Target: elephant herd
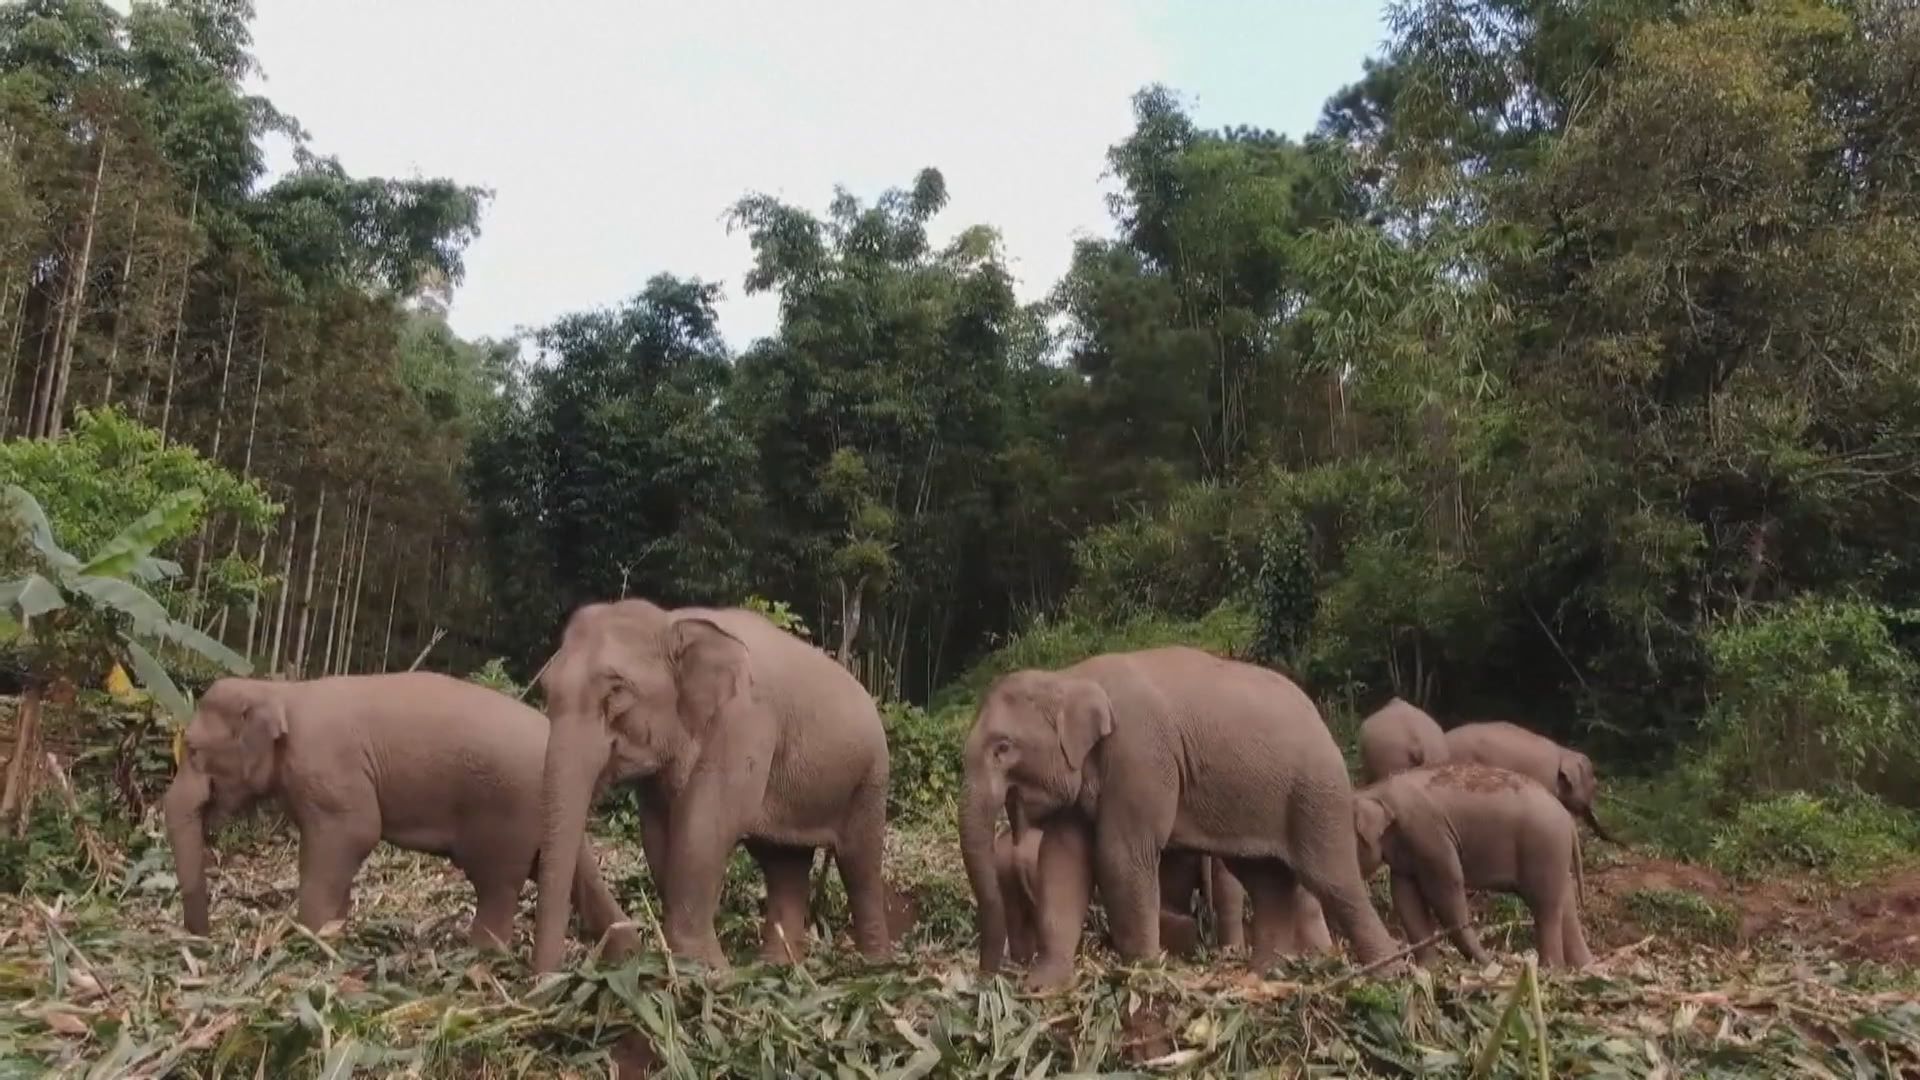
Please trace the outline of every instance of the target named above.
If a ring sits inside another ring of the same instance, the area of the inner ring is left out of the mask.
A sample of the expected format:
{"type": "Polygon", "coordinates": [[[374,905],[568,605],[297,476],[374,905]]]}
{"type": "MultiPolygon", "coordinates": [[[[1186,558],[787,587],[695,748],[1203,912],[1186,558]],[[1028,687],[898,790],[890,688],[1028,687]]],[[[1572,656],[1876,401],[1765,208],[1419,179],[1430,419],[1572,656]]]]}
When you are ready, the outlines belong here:
{"type": "MultiPolygon", "coordinates": [[[[537,883],[533,969],[557,967],[575,905],[584,934],[617,958],[638,948],[638,937],[600,875],[586,830],[593,801],[614,784],[637,787],[645,860],[662,900],[661,932],[671,953],[725,967],[715,924],[728,858],[743,843],[765,878],[760,958],[793,963],[806,953],[810,871],[816,850],[828,850],[847,889],[855,947],[870,961],[891,956],[882,865],[890,756],[878,710],[863,686],[826,654],[747,609],[664,608],[629,599],[577,609],[541,679],[547,715],[502,694],[445,676],[411,673],[282,681],[222,679],[205,692],[185,733],[185,755],[163,803],[189,932],[209,933],[205,843],[209,830],[258,802],[277,802],[299,832],[298,920],[310,929],[347,915],[354,874],[379,842],[447,857],[473,884],[477,902],[469,937],[476,946],[506,947],[522,884],[537,883]]],[[[1101,655],[1057,671],[1024,670],[1001,677],[985,693],[964,746],[958,839],[976,902],[982,970],[1020,962],[1036,989],[1067,981],[1096,892],[1118,954],[1131,961],[1197,946],[1196,892],[1211,906],[1218,946],[1248,945],[1256,970],[1277,957],[1328,949],[1336,932],[1363,964],[1390,961],[1399,949],[1370,902],[1366,879],[1388,866],[1394,911],[1423,963],[1442,932],[1475,961],[1487,955],[1467,923],[1467,889],[1515,891],[1529,904],[1543,963],[1582,965],[1591,960],[1578,922],[1582,867],[1574,814],[1593,824],[1594,771],[1587,757],[1510,724],[1469,724],[1444,732],[1426,713],[1396,699],[1361,725],[1362,788],[1310,698],[1279,673],[1180,646],[1101,655]]]]}

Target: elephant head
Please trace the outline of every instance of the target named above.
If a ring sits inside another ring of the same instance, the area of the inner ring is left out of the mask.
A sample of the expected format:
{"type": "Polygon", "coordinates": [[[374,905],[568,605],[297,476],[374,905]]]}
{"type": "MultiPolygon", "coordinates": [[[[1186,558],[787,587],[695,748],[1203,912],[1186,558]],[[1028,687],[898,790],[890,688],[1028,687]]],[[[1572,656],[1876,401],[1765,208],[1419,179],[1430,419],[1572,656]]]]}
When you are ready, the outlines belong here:
{"type": "Polygon", "coordinates": [[[1597,792],[1597,781],[1594,767],[1588,755],[1575,750],[1563,750],[1559,758],[1555,790],[1556,797],[1573,813],[1586,821],[1600,838],[1609,842],[1617,842],[1600,824],[1594,812],[1593,807],[1597,792]]]}
{"type": "Polygon", "coordinates": [[[1386,831],[1393,822],[1393,815],[1389,807],[1379,799],[1359,791],[1353,799],[1354,822],[1360,871],[1363,879],[1372,877],[1384,860],[1383,845],[1386,831]]]}
{"type": "Polygon", "coordinates": [[[550,971],[558,962],[564,943],[572,877],[594,796],[608,785],[690,769],[710,728],[730,707],[752,701],[747,645],[707,618],[672,612],[643,600],[580,607],[570,618],[560,646],[541,679],[551,726],[544,767],[542,803],[543,829],[540,857],[534,957],[535,971],[550,971]]]}
{"type": "Polygon", "coordinates": [[[982,971],[998,971],[1006,930],[1005,912],[998,884],[994,856],[994,821],[1003,806],[1017,826],[1029,821],[1044,828],[1044,818],[1081,801],[1088,759],[1100,741],[1114,731],[1113,707],[1104,689],[1089,679],[1051,672],[1023,671],[1001,677],[986,693],[966,743],[960,826],[962,853],[977,905],[982,971]]]}
{"type": "Polygon", "coordinates": [[[184,907],[186,928],[198,936],[208,934],[208,894],[205,873],[206,835],[273,792],[277,781],[277,748],[288,727],[282,686],[262,680],[222,679],[213,684],[200,700],[185,733],[186,754],[162,802],[184,907]]]}

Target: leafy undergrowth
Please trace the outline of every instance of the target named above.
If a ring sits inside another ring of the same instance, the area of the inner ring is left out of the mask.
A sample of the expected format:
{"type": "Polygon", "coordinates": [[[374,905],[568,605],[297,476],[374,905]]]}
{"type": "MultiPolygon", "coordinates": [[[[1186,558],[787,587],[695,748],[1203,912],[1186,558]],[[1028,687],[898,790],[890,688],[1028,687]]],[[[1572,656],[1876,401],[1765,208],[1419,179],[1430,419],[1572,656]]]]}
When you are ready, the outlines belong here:
{"type": "MultiPolygon", "coordinates": [[[[665,964],[655,953],[610,969],[576,951],[571,971],[533,981],[525,966],[531,892],[514,956],[474,953],[464,945],[471,894],[444,861],[382,849],[361,873],[351,922],[310,936],[289,921],[296,878],[290,841],[270,838],[215,868],[214,937],[186,937],[164,858],[109,865],[87,889],[0,899],[0,1075],[273,1075],[601,1076],[616,1062],[622,1075],[1036,1076],[1129,1070],[1155,1075],[1239,1075],[1262,1067],[1353,1076],[1469,1076],[1497,1027],[1503,1031],[1488,1076],[1542,1076],[1522,955],[1481,971],[1448,960],[1436,970],[1357,979],[1339,957],[1293,962],[1260,980],[1232,961],[1123,968],[1090,957],[1070,992],[1035,997],[975,972],[950,845],[905,838],[888,854],[918,916],[897,963],[874,969],[822,944],[798,970],[743,965],[720,975],[665,964]]],[[[1740,910],[1730,897],[1644,899],[1663,886],[1629,859],[1590,873],[1590,933],[1602,962],[1581,974],[1541,974],[1547,1075],[1894,1076],[1920,1069],[1920,1011],[1912,969],[1843,962],[1814,934],[1751,935],[1707,912],[1740,910]],[[1713,948],[1681,930],[1691,919],[1708,927],[1713,948]]],[[[749,936],[750,880],[732,895],[725,935],[741,959],[749,936]]],[[[615,849],[602,858],[645,924],[629,854],[615,849]]],[[[1490,946],[1525,949],[1525,929],[1487,936],[1490,946]]],[[[1511,904],[1481,905],[1487,923],[1510,917],[1511,904]]]]}

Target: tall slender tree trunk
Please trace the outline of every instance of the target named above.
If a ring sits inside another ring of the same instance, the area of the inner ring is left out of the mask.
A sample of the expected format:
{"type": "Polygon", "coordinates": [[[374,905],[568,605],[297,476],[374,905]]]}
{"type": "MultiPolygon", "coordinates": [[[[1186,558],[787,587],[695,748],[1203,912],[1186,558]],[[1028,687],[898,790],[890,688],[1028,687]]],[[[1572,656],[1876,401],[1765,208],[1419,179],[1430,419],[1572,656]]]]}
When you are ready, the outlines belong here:
{"type": "Polygon", "coordinates": [[[133,206],[131,228],[120,278],[122,297],[115,310],[104,382],[99,404],[103,408],[111,403],[118,372],[119,355],[124,334],[127,308],[131,302],[132,273],[138,240],[142,201],[136,198],[133,206]]]}
{"type": "Polygon", "coordinates": [[[351,547],[356,515],[356,501],[350,496],[342,532],[330,594],[330,606],[328,614],[326,644],[320,671],[324,674],[331,674],[336,653],[338,633],[342,623],[341,608],[344,591],[344,579],[348,552],[351,547]]]}
{"type": "Polygon", "coordinates": [[[371,498],[369,497],[368,510],[362,527],[357,569],[355,573],[340,669],[340,674],[350,674],[363,599],[369,539],[372,531],[373,517],[371,510],[371,498]]]}
{"type": "Polygon", "coordinates": [[[399,532],[397,527],[389,526],[391,535],[388,564],[392,569],[393,579],[390,591],[390,597],[383,643],[380,671],[384,673],[390,670],[391,658],[391,649],[398,593],[400,589],[402,577],[397,559],[399,532]]]}
{"type": "Polygon", "coordinates": [[[243,479],[250,479],[255,444],[260,403],[264,375],[270,359],[269,344],[270,331],[263,331],[259,357],[256,367],[256,377],[253,389],[246,442],[241,473],[243,479]]]}
{"type": "Polygon", "coordinates": [[[277,672],[281,670],[280,663],[289,609],[289,598],[293,585],[292,577],[295,553],[299,538],[297,505],[290,503],[288,513],[289,535],[287,540],[272,630],[267,671],[277,672]]]}
{"type": "Polygon", "coordinates": [[[310,540],[305,572],[305,581],[298,609],[291,661],[291,676],[297,678],[303,675],[313,621],[312,602],[316,568],[318,563],[327,490],[323,484],[319,495],[310,540]]]}
{"type": "MultiPolygon", "coordinates": [[[[46,375],[53,358],[52,354],[56,333],[48,327],[47,320],[43,318],[39,334],[34,372],[34,378],[27,403],[28,413],[22,432],[23,437],[32,437],[37,418],[35,408],[42,380],[46,375]]],[[[56,318],[60,315],[56,308],[46,314],[56,318]]],[[[0,427],[0,435],[6,434],[4,427],[0,427]]],[[[11,402],[9,398],[8,407],[10,414],[11,402]]],[[[58,301],[48,301],[56,305],[58,301]]]]}
{"type": "MultiPolygon", "coordinates": [[[[255,656],[257,648],[256,632],[259,628],[261,604],[265,601],[263,597],[256,596],[249,607],[243,654],[250,660],[255,656]]],[[[271,538],[275,530],[270,526],[262,529],[260,544],[255,564],[265,574],[271,538]]]]}
{"type": "Polygon", "coordinates": [[[241,295],[240,283],[236,282],[229,310],[229,331],[224,348],[215,417],[216,424],[208,459],[215,464],[219,463],[223,440],[231,365],[237,332],[238,311],[241,295]]]}
{"type": "Polygon", "coordinates": [[[0,382],[0,437],[6,433],[11,410],[11,403],[24,335],[24,328],[27,303],[32,291],[31,275],[23,281],[10,334],[7,366],[3,378],[0,382]]]}
{"type": "Polygon", "coordinates": [[[99,207],[108,155],[108,140],[102,135],[96,169],[81,249],[68,300],[65,317],[60,330],[57,358],[47,383],[45,401],[38,432],[42,437],[55,437],[61,434],[68,382],[70,377],[75,343],[84,310],[91,259],[97,228],[99,207]]]}
{"type": "Polygon", "coordinates": [[[183,334],[184,310],[191,287],[191,276],[193,264],[192,233],[197,223],[198,180],[196,180],[190,205],[187,241],[187,250],[183,253],[180,290],[177,300],[171,348],[159,427],[162,445],[166,444],[169,434],[173,400],[177,379],[180,345],[183,334]]]}

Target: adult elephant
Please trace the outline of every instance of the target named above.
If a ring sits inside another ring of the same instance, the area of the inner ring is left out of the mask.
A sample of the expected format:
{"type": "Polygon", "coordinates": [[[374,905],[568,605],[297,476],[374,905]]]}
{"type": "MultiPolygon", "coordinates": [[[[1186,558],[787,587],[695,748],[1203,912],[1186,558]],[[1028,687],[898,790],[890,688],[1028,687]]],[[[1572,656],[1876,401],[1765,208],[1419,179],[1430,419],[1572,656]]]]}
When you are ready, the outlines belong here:
{"type": "MultiPolygon", "coordinates": [[[[1000,957],[986,946],[1006,936],[994,858],[994,821],[1009,799],[1043,832],[1040,859],[1044,881],[1071,881],[1073,862],[1090,858],[1118,953],[1131,961],[1159,954],[1159,868],[1164,850],[1202,852],[1222,857],[1245,888],[1253,911],[1252,962],[1258,967],[1277,956],[1295,882],[1316,898],[1328,919],[1366,963],[1386,958],[1394,948],[1360,878],[1352,819],[1352,792],[1343,757],[1313,703],[1294,683],[1274,672],[1183,646],[1100,655],[1059,671],[1024,670],[1001,677],[987,690],[966,743],[960,828],[964,860],[980,911],[983,970],[996,970],[1000,957]]],[[[1055,986],[1069,978],[1091,891],[1085,887],[1047,919],[1028,981],[1034,987],[1055,986]]]]}
{"type": "Polygon", "coordinates": [[[714,927],[727,859],[743,839],[766,878],[761,954],[768,961],[796,960],[805,949],[810,869],[816,848],[830,849],[848,891],[857,948],[872,960],[890,956],[882,865],[889,760],[884,731],[873,701],[857,680],[822,652],[746,609],[663,608],[641,599],[585,606],[574,612],[542,680],[552,727],[547,747],[534,968],[544,973],[559,963],[570,897],[564,872],[582,841],[594,795],[609,785],[636,781],[641,787],[642,845],[664,905],[664,933],[670,950],[721,968],[726,964],[714,927]]]}
{"type": "Polygon", "coordinates": [[[1585,753],[1562,746],[1554,740],[1509,722],[1492,721],[1463,724],[1444,732],[1450,761],[1503,768],[1531,778],[1552,792],[1569,812],[1586,822],[1600,839],[1613,843],[1621,843],[1602,826],[1593,809],[1597,793],[1597,777],[1592,761],[1585,753]]]}

